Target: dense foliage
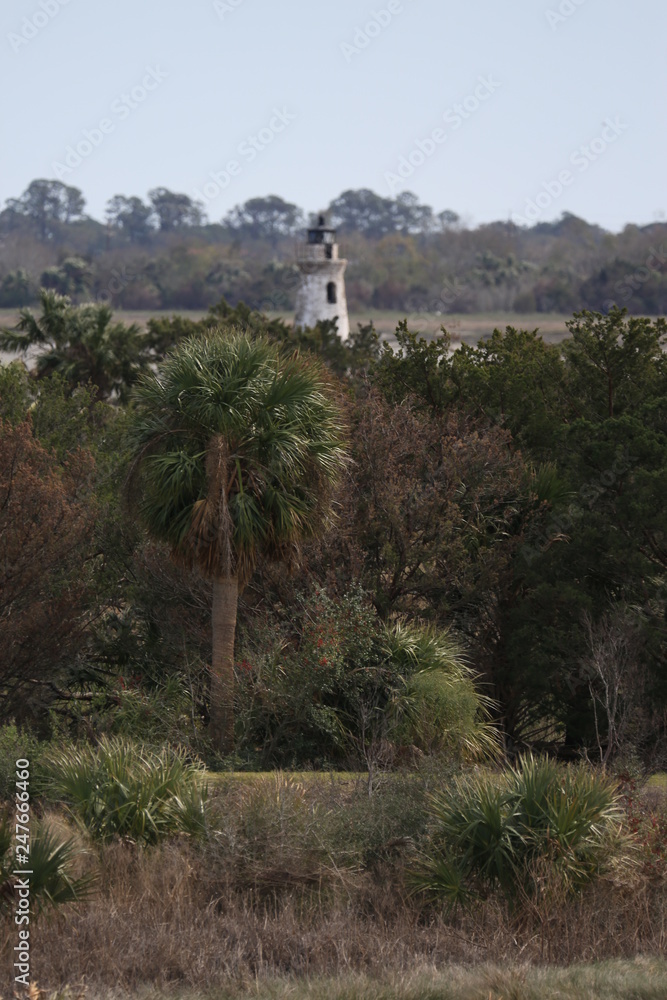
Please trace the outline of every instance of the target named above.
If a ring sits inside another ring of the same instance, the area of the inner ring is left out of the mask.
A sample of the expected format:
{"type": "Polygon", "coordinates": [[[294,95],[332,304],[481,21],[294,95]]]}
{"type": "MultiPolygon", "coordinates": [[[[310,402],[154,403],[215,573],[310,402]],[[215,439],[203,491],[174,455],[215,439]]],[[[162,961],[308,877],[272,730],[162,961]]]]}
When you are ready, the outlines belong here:
{"type": "MultiPolygon", "coordinates": [[[[36,919],[43,912],[64,904],[78,902],[90,897],[97,887],[97,878],[94,872],[80,874],[77,870],[77,864],[84,852],[72,835],[63,839],[44,822],[34,827],[31,839],[30,887],[32,916],[36,919]]],[[[15,916],[14,901],[15,884],[17,880],[13,817],[5,815],[0,818],[0,919],[15,916]]]]}
{"type": "Polygon", "coordinates": [[[342,424],[322,368],[298,354],[289,355],[263,338],[227,330],[190,338],[178,345],[153,374],[142,377],[135,392],[135,417],[132,427],[133,474],[138,511],[150,534],[170,545],[174,559],[197,567],[213,586],[213,641],[210,696],[210,736],[220,753],[233,750],[233,664],[238,596],[248,583],[260,557],[292,563],[302,541],[327,525],[332,490],[344,463],[342,424]]]}
{"type": "Polygon", "coordinates": [[[86,216],[78,189],[39,180],[0,214],[0,305],[21,306],[18,324],[0,333],[0,347],[24,358],[0,367],[0,920],[8,931],[18,886],[15,854],[29,801],[32,917],[71,903],[57,918],[67,933],[30,938],[41,982],[136,984],[136,977],[192,982],[193,953],[209,988],[232,970],[250,982],[267,966],[313,975],[335,950],[336,962],[431,963],[444,946],[534,960],[664,952],[667,812],[661,787],[638,788],[637,778],[667,761],[667,514],[666,323],[616,309],[661,311],[665,293],[660,225],[610,236],[572,217],[524,231],[505,224],[466,231],[452,212],[434,213],[407,192],[390,201],[367,191],[343,193],[329,208],[350,249],[350,303],[436,311],[483,308],[567,309],[592,303],[601,312],[575,312],[563,345],[546,344],[537,330],[508,328],[455,351],[448,331],[426,342],[406,318],[384,344],[370,322],[342,343],[331,321],[300,331],[273,315],[291,304],[296,270],[278,262],[304,218],[281,198],[252,199],[212,226],[189,197],[156,187],[148,203],[118,195],[110,202],[108,231],[86,216]],[[210,306],[203,318],[154,316],[145,330],[115,320],[110,304],[210,306]],[[219,772],[284,768],[299,773],[206,774],[204,763],[219,772]]]}
{"type": "Polygon", "coordinates": [[[97,747],[58,749],[45,764],[50,797],[69,806],[73,815],[94,838],[104,840],[119,836],[144,844],[154,844],[170,834],[183,833],[197,836],[205,830],[205,805],[207,790],[201,768],[188,762],[183,754],[166,747],[158,751],[152,751],[134,743],[118,738],[111,740],[102,740],[97,747]]]}
{"type": "Polygon", "coordinates": [[[69,297],[43,288],[40,293],[41,315],[35,316],[31,309],[23,308],[15,329],[0,331],[0,349],[25,354],[32,350],[36,353],[36,374],[41,378],[57,372],[71,385],[91,382],[102,400],[116,394],[125,399],[129,387],[153,359],[149,344],[140,334],[137,324],[112,323],[112,311],[107,305],[91,303],[73,306],[69,297]]]}
{"type": "MultiPolygon", "coordinates": [[[[304,332],[222,300],[201,322],[177,317],[151,320],[148,331],[127,336],[155,360],[167,356],[162,376],[145,376],[136,403],[124,402],[138,375],[133,368],[107,397],[91,370],[66,368],[31,378],[19,362],[0,369],[2,480],[2,695],[11,716],[44,734],[63,725],[80,736],[98,733],[180,743],[218,764],[210,739],[211,601],[224,552],[244,563],[234,660],[236,764],[352,764],[372,759],[374,767],[432,751],[458,755],[489,711],[509,752],[525,747],[546,748],[567,758],[585,751],[606,763],[632,751],[647,765],[664,754],[667,689],[665,682],[665,490],[667,483],[665,324],[622,312],[575,314],[563,346],[547,345],[536,331],[496,330],[488,340],[452,352],[447,333],[427,343],[402,322],[394,346],[380,345],[372,327],[362,328],[344,345],[328,325],[304,332]],[[339,483],[325,502],[303,447],[319,417],[297,432],[291,401],[274,385],[275,418],[253,409],[216,384],[210,364],[197,365],[214,343],[248,370],[287,357],[298,386],[307,374],[328,367],[325,411],[346,427],[348,457],[339,483]],[[415,661],[386,654],[396,628],[455,642],[476,678],[454,691],[445,676],[427,671],[427,643],[415,661]],[[132,451],[146,459],[156,476],[132,480],[132,451]],[[226,482],[224,507],[207,504],[207,490],[226,482]],[[136,505],[153,516],[153,541],[137,522],[136,505]],[[314,538],[296,523],[308,514],[324,526],[314,538]],[[220,534],[217,515],[229,517],[230,534],[220,534]]],[[[47,297],[43,303],[61,310],[64,343],[73,343],[80,330],[78,307],[47,297]]]]}
{"type": "MultiPolygon", "coordinates": [[[[607,312],[614,303],[636,313],[661,314],[667,303],[667,224],[631,225],[615,235],[566,212],[555,222],[540,222],[528,228],[504,221],[469,228],[451,209],[436,213],[408,191],[391,200],[366,189],[345,191],[328,205],[329,217],[338,230],[347,259],[347,301],[353,311],[400,310],[418,322],[418,313],[517,312],[569,312],[584,308],[607,312]]],[[[307,220],[299,207],[275,195],[253,198],[231,210],[222,220],[206,221],[200,205],[187,195],[157,187],[148,193],[148,200],[116,194],[108,203],[106,224],[87,216],[82,192],[55,180],[34,180],[20,197],[8,200],[0,218],[0,307],[20,307],[36,302],[40,287],[126,309],[205,309],[224,295],[233,305],[242,300],[263,311],[293,310],[298,277],[294,256],[294,238],[302,233],[307,220]]]]}
{"type": "Polygon", "coordinates": [[[475,895],[497,888],[513,899],[559,889],[570,894],[606,870],[618,854],[621,815],[620,800],[611,782],[583,767],[562,768],[547,759],[540,761],[528,756],[500,777],[483,773],[463,780],[445,795],[435,796],[432,803],[434,829],[425,859],[413,878],[415,887],[452,905],[466,903],[475,895]]]}

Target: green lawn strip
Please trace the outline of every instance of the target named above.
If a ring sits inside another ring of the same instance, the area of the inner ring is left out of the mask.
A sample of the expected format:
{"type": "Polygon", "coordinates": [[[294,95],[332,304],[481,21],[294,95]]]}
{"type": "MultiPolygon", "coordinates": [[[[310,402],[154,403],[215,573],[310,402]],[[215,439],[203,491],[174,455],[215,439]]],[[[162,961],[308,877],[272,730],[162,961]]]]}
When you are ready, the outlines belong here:
{"type": "MultiPolygon", "coordinates": [[[[382,1000],[664,1000],[667,995],[667,961],[643,957],[634,961],[613,961],[592,965],[574,965],[570,967],[468,967],[454,966],[436,971],[422,971],[378,979],[355,975],[332,979],[260,978],[251,983],[200,992],[139,991],[124,999],[115,994],[115,1000],[382,1000]]],[[[96,1000],[104,999],[98,993],[96,1000]]]]}

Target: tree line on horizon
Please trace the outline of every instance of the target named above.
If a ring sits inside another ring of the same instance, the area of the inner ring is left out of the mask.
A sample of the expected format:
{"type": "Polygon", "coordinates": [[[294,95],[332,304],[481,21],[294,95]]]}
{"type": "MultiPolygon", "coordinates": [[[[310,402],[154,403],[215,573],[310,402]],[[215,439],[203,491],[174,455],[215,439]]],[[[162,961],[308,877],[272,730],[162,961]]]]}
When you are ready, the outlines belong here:
{"type": "MultiPolygon", "coordinates": [[[[252,198],[232,208],[219,222],[208,222],[203,205],[186,194],[159,187],[149,190],[147,199],[117,194],[108,201],[104,223],[88,215],[82,191],[59,181],[37,179],[17,198],[9,198],[0,214],[0,307],[17,308],[37,302],[40,288],[49,288],[80,301],[93,300],[126,309],[206,309],[223,297],[234,306],[241,300],[264,312],[292,311],[298,280],[294,247],[309,221],[302,208],[275,195],[252,198]]],[[[326,206],[327,218],[339,233],[343,254],[349,261],[346,278],[350,311],[394,310],[409,315],[483,312],[568,313],[584,308],[607,313],[616,304],[633,314],[662,314],[667,306],[667,223],[657,222],[643,227],[630,224],[617,235],[566,212],[556,221],[537,222],[528,229],[503,220],[470,228],[451,208],[437,213],[407,190],[393,199],[363,189],[345,191],[326,206]]]]}

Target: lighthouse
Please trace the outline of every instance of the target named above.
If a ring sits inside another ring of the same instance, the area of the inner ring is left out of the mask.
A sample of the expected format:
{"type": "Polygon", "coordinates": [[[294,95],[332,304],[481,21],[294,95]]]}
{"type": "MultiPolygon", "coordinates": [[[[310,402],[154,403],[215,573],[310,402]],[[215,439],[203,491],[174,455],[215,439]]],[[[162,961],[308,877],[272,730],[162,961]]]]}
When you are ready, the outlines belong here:
{"type": "Polygon", "coordinates": [[[320,214],[317,226],[308,229],[307,242],[298,246],[297,262],[301,275],[300,285],[297,291],[295,325],[302,327],[312,327],[320,320],[337,320],[338,335],[345,341],[349,335],[349,325],[344,282],[344,273],[348,261],[339,258],[335,229],[328,227],[324,216],[320,214]]]}

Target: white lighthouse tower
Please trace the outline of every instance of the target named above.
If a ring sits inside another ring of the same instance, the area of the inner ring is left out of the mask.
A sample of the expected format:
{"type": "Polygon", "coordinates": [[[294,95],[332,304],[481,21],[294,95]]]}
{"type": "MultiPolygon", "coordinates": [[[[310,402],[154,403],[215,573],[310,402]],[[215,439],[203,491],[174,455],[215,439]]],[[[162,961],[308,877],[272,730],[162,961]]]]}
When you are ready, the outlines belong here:
{"type": "Polygon", "coordinates": [[[317,226],[309,229],[307,243],[298,245],[297,262],[302,276],[296,299],[295,326],[312,327],[320,320],[337,320],[338,335],[345,341],[349,335],[349,325],[344,282],[344,272],[348,261],[338,258],[338,245],[335,241],[335,230],[326,226],[325,216],[320,215],[317,226]]]}

